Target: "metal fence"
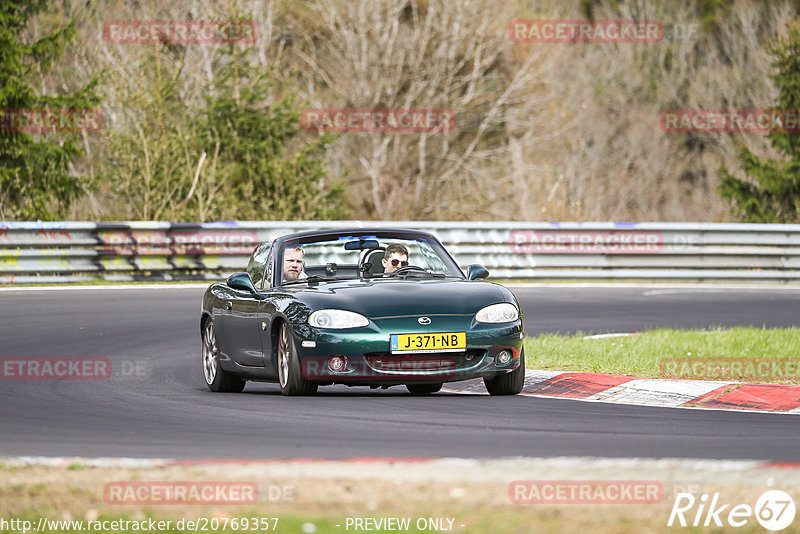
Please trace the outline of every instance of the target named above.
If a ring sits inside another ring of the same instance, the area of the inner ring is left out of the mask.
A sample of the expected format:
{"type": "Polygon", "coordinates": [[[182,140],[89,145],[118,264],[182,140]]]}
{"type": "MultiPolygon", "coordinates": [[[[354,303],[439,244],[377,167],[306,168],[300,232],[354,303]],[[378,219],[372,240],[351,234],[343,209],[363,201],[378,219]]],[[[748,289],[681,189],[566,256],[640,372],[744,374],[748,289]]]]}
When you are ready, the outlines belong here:
{"type": "Polygon", "coordinates": [[[547,280],[627,280],[800,282],[800,225],[706,224],[676,223],[525,223],[382,221],[306,221],[302,222],[232,222],[201,224],[149,222],[101,223],[58,222],[54,223],[0,222],[0,284],[69,282],[98,279],[113,281],[154,280],[219,279],[246,266],[247,259],[256,244],[292,232],[319,228],[378,227],[422,229],[436,234],[462,267],[477,262],[489,268],[492,279],[547,280]]]}

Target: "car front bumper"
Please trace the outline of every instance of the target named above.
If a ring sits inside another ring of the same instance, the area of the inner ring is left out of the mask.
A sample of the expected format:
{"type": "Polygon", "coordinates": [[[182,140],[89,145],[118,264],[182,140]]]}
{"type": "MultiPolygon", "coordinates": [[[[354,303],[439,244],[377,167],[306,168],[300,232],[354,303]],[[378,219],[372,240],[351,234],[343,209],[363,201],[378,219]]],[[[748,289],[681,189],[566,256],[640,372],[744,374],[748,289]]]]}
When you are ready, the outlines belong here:
{"type": "Polygon", "coordinates": [[[303,377],[307,380],[323,383],[337,383],[357,385],[389,385],[415,383],[451,382],[484,377],[492,377],[511,372],[519,367],[523,335],[522,320],[499,324],[476,323],[473,316],[431,316],[431,325],[421,326],[416,315],[409,317],[396,317],[370,320],[368,327],[340,330],[320,329],[304,324],[293,324],[292,328],[303,377]],[[466,332],[466,350],[455,352],[436,352],[412,354],[391,354],[389,337],[393,334],[428,334],[445,332],[466,332]],[[344,358],[346,365],[343,369],[335,371],[330,366],[331,357],[344,358]],[[512,354],[511,360],[505,364],[498,362],[498,355],[505,350],[512,354]]]}

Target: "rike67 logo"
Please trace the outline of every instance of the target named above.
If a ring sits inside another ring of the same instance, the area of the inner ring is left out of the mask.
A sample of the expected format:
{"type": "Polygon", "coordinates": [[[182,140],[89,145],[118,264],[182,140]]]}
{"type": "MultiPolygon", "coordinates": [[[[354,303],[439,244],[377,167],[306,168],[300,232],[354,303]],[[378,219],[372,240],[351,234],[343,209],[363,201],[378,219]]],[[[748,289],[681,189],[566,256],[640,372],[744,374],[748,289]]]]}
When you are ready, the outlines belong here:
{"type": "Polygon", "coordinates": [[[791,525],[795,517],[796,509],[794,501],[790,495],[780,490],[768,490],[757,499],[754,508],[747,504],[740,504],[734,505],[720,502],[720,495],[717,491],[709,498],[709,494],[702,494],[698,500],[692,493],[677,493],[668,521],[667,526],[720,527],[726,525],[736,528],[747,525],[754,518],[764,528],[771,531],[780,531],[791,525]]]}

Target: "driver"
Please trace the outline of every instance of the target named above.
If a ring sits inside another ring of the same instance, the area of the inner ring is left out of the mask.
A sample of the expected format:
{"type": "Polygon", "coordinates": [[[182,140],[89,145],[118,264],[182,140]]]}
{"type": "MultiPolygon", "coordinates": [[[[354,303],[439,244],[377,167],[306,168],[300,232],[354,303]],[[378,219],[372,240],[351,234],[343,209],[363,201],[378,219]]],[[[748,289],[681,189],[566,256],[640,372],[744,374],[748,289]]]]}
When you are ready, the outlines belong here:
{"type": "Polygon", "coordinates": [[[409,265],[408,258],[408,251],[405,246],[398,244],[391,244],[386,247],[382,264],[384,268],[384,273],[391,273],[400,267],[404,267],[409,265]]]}
{"type": "Polygon", "coordinates": [[[298,245],[293,247],[288,248],[284,251],[283,272],[284,281],[292,281],[300,279],[304,279],[308,276],[303,271],[303,265],[304,251],[302,247],[298,245]]]}

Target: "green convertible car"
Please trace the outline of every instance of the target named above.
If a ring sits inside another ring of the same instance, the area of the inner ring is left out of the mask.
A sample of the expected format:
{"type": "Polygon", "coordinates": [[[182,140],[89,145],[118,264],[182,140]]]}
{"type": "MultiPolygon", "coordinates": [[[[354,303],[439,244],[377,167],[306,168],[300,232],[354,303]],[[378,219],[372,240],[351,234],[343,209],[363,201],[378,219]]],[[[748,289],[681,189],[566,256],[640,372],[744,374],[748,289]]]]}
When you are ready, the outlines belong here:
{"type": "Polygon", "coordinates": [[[439,391],[445,382],[482,378],[490,395],[518,394],[522,389],[525,375],[522,312],[514,295],[505,287],[481,280],[489,275],[485,266],[469,265],[466,276],[435,236],[422,231],[362,228],[312,231],[284,236],[255,248],[245,272],[233,274],[224,282],[212,284],[204,294],[201,319],[202,358],[205,381],[212,391],[241,392],[247,380],[277,382],[284,395],[313,395],[319,386],[339,384],[387,388],[402,384],[413,394],[430,394],[439,391]]]}

